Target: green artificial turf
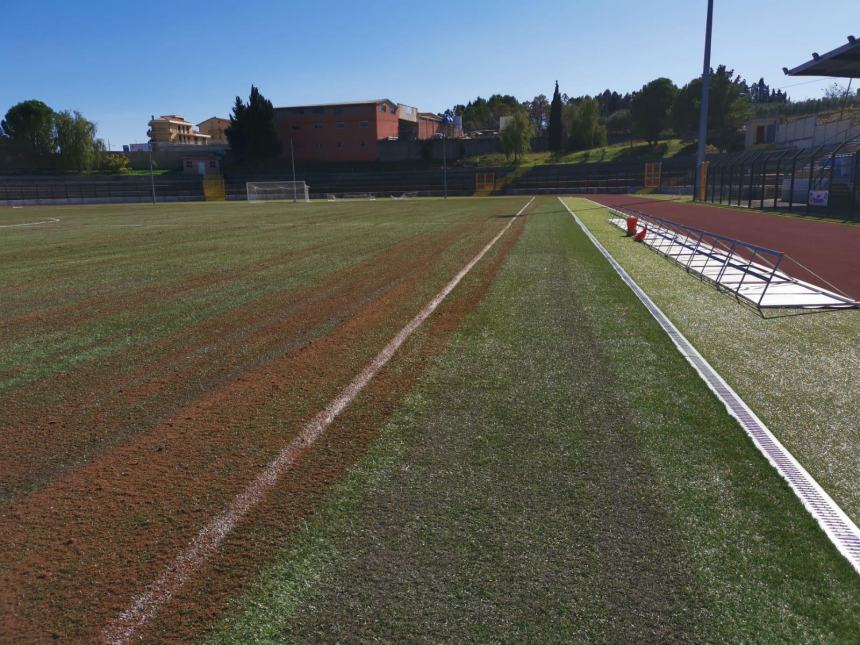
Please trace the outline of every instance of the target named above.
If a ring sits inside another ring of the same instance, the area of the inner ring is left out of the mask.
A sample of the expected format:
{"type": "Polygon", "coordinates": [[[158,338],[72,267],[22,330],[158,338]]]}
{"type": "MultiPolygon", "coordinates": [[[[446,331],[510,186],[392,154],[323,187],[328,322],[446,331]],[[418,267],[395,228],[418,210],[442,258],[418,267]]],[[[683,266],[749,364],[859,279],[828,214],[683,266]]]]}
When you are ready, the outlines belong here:
{"type": "Polygon", "coordinates": [[[737,642],[843,642],[855,640],[860,628],[860,582],[791,493],[555,199],[542,199],[529,217],[526,231],[484,301],[463,323],[438,361],[398,408],[375,444],[304,528],[286,537],[281,556],[207,634],[210,642],[460,641],[737,642]]]}
{"type": "Polygon", "coordinates": [[[567,199],[569,205],[609,251],[706,358],[754,410],[800,462],[833,497],[853,520],[860,523],[860,422],[860,393],[856,384],[860,368],[860,310],[791,315],[783,311],[761,315],[695,278],[648,248],[631,242],[619,229],[607,223],[607,210],[583,199],[567,199]]]}
{"type": "MultiPolygon", "coordinates": [[[[18,412],[73,408],[85,391],[83,406],[114,394],[114,387],[87,394],[87,375],[108,371],[117,387],[146,378],[150,367],[158,384],[169,382],[171,370],[195,359],[202,367],[186,379],[182,396],[198,397],[220,378],[268,359],[278,338],[253,338],[292,314],[290,307],[310,306],[348,279],[357,266],[369,274],[383,268],[387,252],[403,263],[409,252],[398,251],[398,245],[452,237],[446,254],[416,282],[416,301],[436,291],[460,265],[458,255],[482,240],[489,239],[528,198],[388,200],[341,202],[204,203],[76,206],[0,209],[0,372],[0,426],[7,428],[7,448],[12,451],[19,434],[32,430],[15,428],[18,412]],[[472,227],[470,234],[451,234],[464,227],[472,227]],[[44,221],[48,223],[21,227],[11,225],[44,221]]],[[[32,479],[0,484],[0,501],[30,491],[47,477],[81,464],[140,429],[152,401],[144,400],[134,409],[103,412],[128,415],[120,432],[94,432],[87,449],[69,447],[50,457],[51,464],[34,464],[32,479]]],[[[327,334],[339,317],[305,331],[303,343],[327,334]]],[[[164,405],[180,406],[184,399],[177,395],[164,405]]]]}

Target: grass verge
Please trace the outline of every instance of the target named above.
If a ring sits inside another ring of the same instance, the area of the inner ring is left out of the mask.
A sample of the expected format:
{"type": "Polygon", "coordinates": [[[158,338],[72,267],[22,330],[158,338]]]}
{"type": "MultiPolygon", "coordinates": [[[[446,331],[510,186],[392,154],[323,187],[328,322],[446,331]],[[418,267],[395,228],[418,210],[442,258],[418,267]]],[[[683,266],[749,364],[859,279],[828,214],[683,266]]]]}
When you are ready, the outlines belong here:
{"type": "Polygon", "coordinates": [[[586,200],[569,198],[567,202],[599,240],[739,394],[856,523],[860,521],[860,427],[857,422],[860,398],[854,383],[860,368],[860,353],[856,344],[860,334],[860,310],[774,317],[772,313],[766,318],[686,273],[646,247],[632,243],[622,232],[607,223],[608,211],[586,200]]]}

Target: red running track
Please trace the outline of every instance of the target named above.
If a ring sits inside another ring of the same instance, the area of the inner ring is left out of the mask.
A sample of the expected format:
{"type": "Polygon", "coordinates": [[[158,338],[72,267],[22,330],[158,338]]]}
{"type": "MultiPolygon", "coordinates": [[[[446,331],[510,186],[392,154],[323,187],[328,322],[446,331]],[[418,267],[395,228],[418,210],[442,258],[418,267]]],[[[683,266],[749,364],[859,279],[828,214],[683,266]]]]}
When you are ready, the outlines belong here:
{"type": "MultiPolygon", "coordinates": [[[[590,198],[604,205],[626,207],[676,222],[783,252],[856,300],[860,300],[860,227],[835,223],[802,219],[752,211],[708,206],[689,203],[654,199],[635,195],[598,195],[590,198]]],[[[793,263],[784,265],[785,271],[797,278],[825,286],[822,282],[793,263]]]]}

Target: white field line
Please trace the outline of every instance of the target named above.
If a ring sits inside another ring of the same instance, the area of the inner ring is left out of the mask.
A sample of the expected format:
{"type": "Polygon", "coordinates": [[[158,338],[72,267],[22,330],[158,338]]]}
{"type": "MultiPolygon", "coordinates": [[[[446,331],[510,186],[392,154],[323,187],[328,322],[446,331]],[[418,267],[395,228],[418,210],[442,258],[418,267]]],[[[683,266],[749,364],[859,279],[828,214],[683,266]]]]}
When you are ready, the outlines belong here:
{"type": "Polygon", "coordinates": [[[332,422],[355,398],[411,335],[432,313],[504,234],[533,201],[533,196],[491,241],[470,261],[453,278],[381,351],[320,413],[305,425],[301,431],[225,509],[202,528],[186,549],[180,553],[158,578],[132,600],[131,606],[105,627],[102,635],[110,643],[127,643],[134,639],[139,631],[184,584],[215,552],[241,519],[261,501],[296,460],[300,453],[315,442],[332,422]]]}
{"type": "Polygon", "coordinates": [[[60,222],[60,219],[56,218],[49,218],[49,219],[41,221],[25,223],[11,224],[0,225],[0,228],[25,227],[27,227],[60,222]]]}
{"type": "MultiPolygon", "coordinates": [[[[725,406],[729,414],[736,419],[760,452],[786,481],[804,506],[817,522],[835,547],[849,562],[856,572],[860,574],[860,529],[773,434],[741,398],[703,357],[644,291],[627,273],[560,197],[561,203],[595,246],[658,322],[684,357],[693,367],[705,383],[725,406]]],[[[586,200],[603,208],[607,207],[592,200],[586,200]]]]}

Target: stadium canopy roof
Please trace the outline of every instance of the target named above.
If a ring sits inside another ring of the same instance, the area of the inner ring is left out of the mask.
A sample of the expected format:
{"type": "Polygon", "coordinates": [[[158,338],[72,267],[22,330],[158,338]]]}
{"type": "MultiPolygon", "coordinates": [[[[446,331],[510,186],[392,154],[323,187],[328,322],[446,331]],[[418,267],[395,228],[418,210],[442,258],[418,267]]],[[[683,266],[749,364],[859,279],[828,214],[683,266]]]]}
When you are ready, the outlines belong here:
{"type": "Polygon", "coordinates": [[[854,78],[860,78],[860,41],[853,36],[849,36],[847,44],[822,55],[813,52],[811,60],[792,69],[782,68],[785,74],[791,76],[816,76],[854,78]]]}

